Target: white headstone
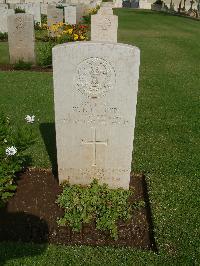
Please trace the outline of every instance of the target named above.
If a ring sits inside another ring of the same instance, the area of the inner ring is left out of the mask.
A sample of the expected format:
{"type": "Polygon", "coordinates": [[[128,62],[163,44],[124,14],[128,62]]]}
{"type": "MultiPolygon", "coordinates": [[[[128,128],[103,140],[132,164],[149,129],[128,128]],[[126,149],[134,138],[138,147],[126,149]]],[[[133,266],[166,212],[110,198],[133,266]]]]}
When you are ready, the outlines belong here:
{"type": "Polygon", "coordinates": [[[70,25],[76,24],[76,7],[74,6],[66,6],[68,7],[64,7],[65,21],[66,24],[72,24],[70,25]]]}
{"type": "Polygon", "coordinates": [[[11,5],[14,4],[23,3],[26,1],[22,0],[6,0],[6,4],[7,3],[11,5]]]}
{"type": "Polygon", "coordinates": [[[114,3],[112,2],[102,2],[101,5],[101,7],[105,7],[112,8],[114,7],[114,3]]]}
{"type": "Polygon", "coordinates": [[[77,42],[55,46],[53,50],[54,90],[55,114],[57,148],[58,170],[60,183],[66,180],[73,184],[78,184],[87,185],[95,178],[99,180],[101,184],[106,183],[112,188],[121,187],[125,189],[129,188],[133,146],[138,84],[139,75],[140,53],[138,48],[123,44],[84,42],[77,42]]]}
{"type": "Polygon", "coordinates": [[[112,9],[110,8],[105,11],[103,6],[103,8],[99,10],[98,14],[94,15],[91,16],[91,40],[94,41],[113,42],[117,42],[118,19],[119,18],[115,15],[112,15],[112,9]]]}
{"type": "Polygon", "coordinates": [[[86,12],[85,7],[85,6],[81,4],[82,5],[77,5],[76,8],[76,19],[77,23],[81,23],[84,15],[85,15],[85,10],[86,12]]]}
{"type": "Polygon", "coordinates": [[[21,13],[17,14],[8,16],[8,40],[9,44],[10,62],[13,63],[23,60],[25,62],[30,62],[35,63],[35,41],[34,28],[34,24],[33,15],[29,14],[26,14],[21,13]]]}
{"type": "Polygon", "coordinates": [[[15,8],[19,8],[25,10],[25,13],[30,14],[31,14],[35,17],[34,18],[35,23],[37,23],[41,24],[41,8],[40,3],[28,3],[24,4],[17,4],[16,3],[15,8]]]}
{"type": "Polygon", "coordinates": [[[98,14],[101,15],[113,15],[113,9],[109,7],[110,8],[106,7],[100,7],[99,11],[98,9],[98,14]]]}
{"type": "Polygon", "coordinates": [[[43,14],[47,15],[47,10],[48,4],[41,3],[41,14],[43,14]]]}
{"type": "Polygon", "coordinates": [[[0,9],[0,32],[2,33],[6,33],[8,32],[8,28],[7,23],[8,16],[14,14],[14,10],[10,9],[0,9]]]}
{"type": "Polygon", "coordinates": [[[114,3],[114,7],[117,8],[122,8],[122,5],[123,1],[121,0],[115,0],[114,3]]]}
{"type": "Polygon", "coordinates": [[[6,4],[0,3],[0,9],[8,9],[8,5],[6,4]]]}
{"type": "Polygon", "coordinates": [[[151,3],[147,0],[140,0],[139,3],[139,8],[142,9],[151,9],[151,4],[153,3],[151,3]]]}
{"type": "Polygon", "coordinates": [[[48,5],[47,10],[47,22],[48,26],[53,26],[51,25],[56,24],[62,22],[63,22],[63,10],[61,9],[59,9],[52,5],[48,5]]]}
{"type": "Polygon", "coordinates": [[[24,0],[25,3],[43,3],[43,0],[24,0]]]}

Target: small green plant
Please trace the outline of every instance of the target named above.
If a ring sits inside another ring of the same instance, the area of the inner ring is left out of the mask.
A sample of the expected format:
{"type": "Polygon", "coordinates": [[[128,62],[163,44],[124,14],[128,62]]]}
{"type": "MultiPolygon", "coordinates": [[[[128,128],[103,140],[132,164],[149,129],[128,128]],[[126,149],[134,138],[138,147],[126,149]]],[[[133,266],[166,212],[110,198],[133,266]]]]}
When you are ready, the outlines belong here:
{"type": "Polygon", "coordinates": [[[152,4],[161,5],[162,5],[163,1],[161,0],[157,0],[152,4]]]}
{"type": "Polygon", "coordinates": [[[20,13],[25,13],[25,10],[19,7],[18,7],[14,9],[15,13],[15,14],[20,13]]]}
{"type": "Polygon", "coordinates": [[[130,202],[129,198],[133,192],[129,190],[117,189],[109,189],[107,185],[99,185],[97,180],[95,180],[87,187],[82,187],[78,185],[73,185],[63,184],[63,191],[56,201],[59,206],[65,210],[65,213],[63,217],[59,219],[58,224],[62,226],[67,225],[71,226],[74,231],[81,231],[83,223],[89,223],[93,220],[97,221],[96,222],[96,228],[105,231],[109,231],[112,237],[116,240],[118,239],[117,223],[119,219],[126,220],[130,219],[132,214],[133,206],[130,202]]]}
{"type": "Polygon", "coordinates": [[[47,24],[47,15],[43,14],[41,14],[41,24],[47,24]]]}
{"type": "Polygon", "coordinates": [[[30,62],[25,62],[22,60],[20,60],[14,64],[13,67],[15,70],[27,70],[31,69],[32,65],[32,63],[30,62]]]}
{"type": "Polygon", "coordinates": [[[34,138],[30,127],[26,127],[16,128],[12,126],[9,118],[2,114],[0,114],[0,207],[4,206],[7,201],[14,193],[16,189],[15,179],[16,173],[22,171],[23,168],[29,165],[30,161],[30,157],[26,153],[27,148],[34,142],[34,138]]]}
{"type": "Polygon", "coordinates": [[[52,64],[52,49],[56,44],[54,42],[48,41],[50,42],[45,42],[40,44],[38,47],[38,65],[43,66],[51,66],[52,64]]]}
{"type": "Polygon", "coordinates": [[[0,32],[0,41],[7,41],[8,39],[8,33],[5,32],[5,33],[0,32]]]}

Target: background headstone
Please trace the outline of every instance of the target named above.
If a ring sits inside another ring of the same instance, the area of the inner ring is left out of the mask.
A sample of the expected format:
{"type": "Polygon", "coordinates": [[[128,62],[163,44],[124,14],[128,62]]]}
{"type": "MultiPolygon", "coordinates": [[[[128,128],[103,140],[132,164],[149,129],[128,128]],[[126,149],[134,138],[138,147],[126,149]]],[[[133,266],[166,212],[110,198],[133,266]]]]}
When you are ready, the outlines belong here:
{"type": "Polygon", "coordinates": [[[107,8],[103,7],[99,10],[98,14],[94,15],[91,16],[91,40],[94,41],[113,42],[117,42],[118,19],[119,18],[115,15],[112,15],[112,11],[113,12],[111,8],[107,8]]]}
{"type": "Polygon", "coordinates": [[[129,189],[134,133],[139,73],[140,55],[139,49],[130,45],[108,43],[80,42],[66,44],[60,45],[53,48],[54,90],[55,114],[57,146],[58,170],[60,183],[66,180],[73,184],[78,184],[87,185],[95,178],[99,180],[101,184],[106,183],[112,188],[121,187],[125,189],[129,189]]]}
{"type": "Polygon", "coordinates": [[[41,3],[41,14],[43,14],[47,15],[47,10],[48,4],[41,3]]]}
{"type": "Polygon", "coordinates": [[[14,63],[19,61],[22,60],[25,62],[30,62],[35,63],[35,41],[34,28],[34,24],[33,15],[20,13],[21,14],[17,14],[8,16],[8,37],[9,47],[10,59],[10,63],[14,63]]]}
{"type": "Polygon", "coordinates": [[[114,7],[117,8],[122,8],[122,4],[123,0],[114,0],[114,7]]]}
{"type": "Polygon", "coordinates": [[[84,6],[86,5],[80,4],[76,6],[76,19],[77,23],[81,23],[83,19],[83,16],[86,15],[86,14],[88,10],[89,9],[84,6]]]}
{"type": "Polygon", "coordinates": [[[113,15],[113,9],[109,7],[103,7],[105,6],[101,7],[100,8],[98,11],[98,15],[113,15]]]}
{"type": "Polygon", "coordinates": [[[76,19],[76,7],[74,6],[66,6],[68,7],[64,7],[65,21],[66,24],[72,24],[70,25],[76,24],[77,20],[76,19]]]}
{"type": "Polygon", "coordinates": [[[7,24],[8,16],[14,14],[14,10],[10,9],[0,9],[0,32],[2,33],[6,33],[8,32],[8,28],[7,24]]]}
{"type": "Polygon", "coordinates": [[[35,23],[39,23],[41,26],[41,8],[40,3],[28,3],[24,4],[17,4],[16,3],[15,8],[19,8],[25,10],[25,13],[30,14],[31,14],[35,17],[34,18],[35,23]]]}
{"type": "Polygon", "coordinates": [[[6,4],[0,3],[0,9],[8,9],[8,5],[6,4]]]}
{"type": "Polygon", "coordinates": [[[59,9],[52,5],[48,5],[47,10],[47,22],[48,26],[53,26],[51,25],[56,24],[60,22],[63,22],[63,10],[61,9],[59,9]]]}

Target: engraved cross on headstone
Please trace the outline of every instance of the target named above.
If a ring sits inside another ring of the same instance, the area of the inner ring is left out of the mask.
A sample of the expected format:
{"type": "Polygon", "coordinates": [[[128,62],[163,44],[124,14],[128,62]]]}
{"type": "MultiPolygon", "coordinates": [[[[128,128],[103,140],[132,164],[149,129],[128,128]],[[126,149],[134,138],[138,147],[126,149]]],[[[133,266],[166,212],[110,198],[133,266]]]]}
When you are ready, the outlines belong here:
{"type": "Polygon", "coordinates": [[[97,140],[96,135],[96,128],[92,128],[92,140],[90,141],[86,141],[82,140],[82,144],[87,145],[92,145],[93,147],[93,162],[92,166],[96,166],[97,152],[97,145],[103,145],[107,146],[108,142],[109,141],[103,141],[97,140]]]}

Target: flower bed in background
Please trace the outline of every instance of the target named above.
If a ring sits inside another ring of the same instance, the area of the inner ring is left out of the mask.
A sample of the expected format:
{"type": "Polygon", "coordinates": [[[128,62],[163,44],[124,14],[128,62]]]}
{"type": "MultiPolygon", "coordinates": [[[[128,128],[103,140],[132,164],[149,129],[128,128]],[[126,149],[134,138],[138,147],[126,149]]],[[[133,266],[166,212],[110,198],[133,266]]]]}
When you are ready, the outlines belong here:
{"type": "Polygon", "coordinates": [[[39,40],[43,42],[38,45],[38,65],[43,66],[51,66],[52,64],[52,49],[55,45],[70,42],[80,41],[84,41],[88,40],[88,36],[89,30],[88,26],[79,24],[75,25],[67,25],[62,22],[56,24],[54,24],[50,27],[49,28],[46,24],[42,24],[42,28],[43,30],[47,28],[48,32],[48,35],[40,37],[37,37],[37,40],[39,40]]]}

